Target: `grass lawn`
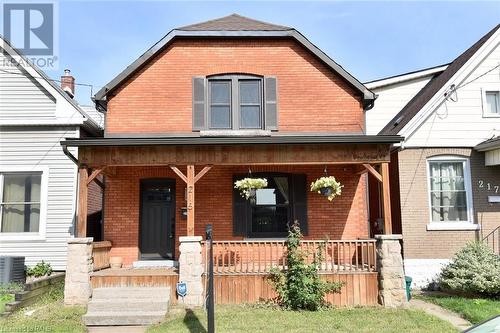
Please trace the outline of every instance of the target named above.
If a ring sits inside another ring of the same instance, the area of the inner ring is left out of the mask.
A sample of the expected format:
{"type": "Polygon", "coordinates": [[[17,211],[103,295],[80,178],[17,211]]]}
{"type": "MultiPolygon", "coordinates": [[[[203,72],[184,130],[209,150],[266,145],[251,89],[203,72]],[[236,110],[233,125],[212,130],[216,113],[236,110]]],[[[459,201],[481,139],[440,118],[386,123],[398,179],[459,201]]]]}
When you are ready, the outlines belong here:
{"type": "MultiPolygon", "coordinates": [[[[269,332],[273,333],[280,332],[389,332],[437,332],[441,333],[452,332],[457,332],[451,325],[446,322],[417,310],[394,310],[378,307],[368,308],[334,309],[315,312],[302,312],[284,311],[277,309],[252,306],[216,306],[216,332],[269,332]]],[[[172,316],[163,324],[152,327],[146,332],[150,333],[171,332],[180,332],[201,333],[206,332],[206,313],[202,310],[198,310],[193,313],[189,311],[172,316]]]]}
{"type": "Polygon", "coordinates": [[[63,304],[63,285],[62,283],[53,287],[48,293],[43,295],[36,303],[25,308],[20,309],[10,316],[6,318],[0,318],[0,332],[66,332],[70,333],[77,332],[87,332],[81,318],[85,311],[82,307],[65,307],[63,304]]]}
{"type": "Polygon", "coordinates": [[[500,314],[500,300],[485,299],[458,297],[460,296],[420,295],[417,298],[434,303],[442,307],[459,314],[464,318],[470,321],[471,323],[476,324],[492,317],[500,314]]]}
{"type": "Polygon", "coordinates": [[[5,310],[5,304],[10,302],[14,300],[14,296],[10,294],[3,294],[5,295],[0,295],[0,314],[4,312],[5,310]]]}

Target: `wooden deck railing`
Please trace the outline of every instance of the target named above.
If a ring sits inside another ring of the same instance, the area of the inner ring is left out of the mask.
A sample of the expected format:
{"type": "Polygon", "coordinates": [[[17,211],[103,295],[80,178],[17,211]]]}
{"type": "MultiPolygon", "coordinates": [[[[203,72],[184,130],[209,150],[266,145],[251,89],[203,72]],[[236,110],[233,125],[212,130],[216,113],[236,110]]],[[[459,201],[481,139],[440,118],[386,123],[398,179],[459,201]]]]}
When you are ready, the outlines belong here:
{"type": "MultiPolygon", "coordinates": [[[[282,268],[286,266],[286,250],[285,241],[251,240],[253,241],[213,241],[214,274],[267,274],[272,267],[282,268]]],[[[327,273],[377,272],[376,261],[375,240],[331,240],[327,241],[303,240],[300,247],[308,254],[307,260],[310,264],[317,255],[318,249],[322,249],[322,259],[319,265],[320,272],[327,273]]],[[[206,246],[203,246],[203,257],[206,263],[207,257],[206,246]]]]}
{"type": "Polygon", "coordinates": [[[93,266],[93,271],[95,271],[110,267],[109,257],[109,253],[111,249],[112,245],[110,241],[102,241],[98,242],[93,242],[92,256],[93,266]]]}

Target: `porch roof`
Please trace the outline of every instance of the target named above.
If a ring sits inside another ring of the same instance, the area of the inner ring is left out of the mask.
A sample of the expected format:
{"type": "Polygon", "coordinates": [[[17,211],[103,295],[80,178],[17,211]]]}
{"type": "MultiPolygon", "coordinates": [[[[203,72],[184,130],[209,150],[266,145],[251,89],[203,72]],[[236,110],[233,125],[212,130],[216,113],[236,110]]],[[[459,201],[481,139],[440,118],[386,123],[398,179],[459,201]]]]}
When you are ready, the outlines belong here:
{"type": "Polygon", "coordinates": [[[111,147],[114,146],[129,146],[186,145],[243,145],[266,144],[280,145],[283,144],[391,144],[401,142],[404,138],[398,135],[381,135],[337,134],[278,134],[280,135],[262,136],[214,136],[184,135],[153,137],[125,137],[88,138],[82,139],[67,139],[61,142],[61,146],[76,147],[103,146],[111,147]]]}

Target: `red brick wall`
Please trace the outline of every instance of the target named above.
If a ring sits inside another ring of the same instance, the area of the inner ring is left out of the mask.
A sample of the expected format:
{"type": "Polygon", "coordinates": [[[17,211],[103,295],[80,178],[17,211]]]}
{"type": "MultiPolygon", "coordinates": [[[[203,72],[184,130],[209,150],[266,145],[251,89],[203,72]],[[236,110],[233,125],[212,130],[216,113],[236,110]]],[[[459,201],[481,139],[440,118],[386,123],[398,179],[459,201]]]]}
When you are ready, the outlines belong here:
{"type": "MultiPolygon", "coordinates": [[[[107,178],[105,197],[105,213],[104,238],[113,242],[112,255],[123,256],[125,265],[129,265],[138,258],[140,183],[141,178],[167,177],[176,179],[176,240],[180,236],[186,235],[186,220],[180,217],[180,208],[185,206],[184,190],[186,185],[166,166],[164,167],[118,167],[116,175],[107,178]]],[[[308,211],[309,239],[352,239],[368,237],[366,190],[365,176],[357,176],[351,166],[341,167],[329,167],[329,173],[337,178],[344,186],[342,195],[331,202],[317,193],[308,192],[308,211]]],[[[238,167],[214,166],[195,186],[195,235],[204,235],[205,225],[211,223],[214,227],[214,238],[219,239],[242,239],[232,236],[232,174],[245,174],[248,168],[238,167]]],[[[323,174],[323,166],[288,166],[270,167],[253,167],[252,172],[267,171],[298,173],[307,174],[308,184],[323,174]]],[[[180,169],[185,172],[186,167],[181,165],[180,169]]]]}
{"type": "Polygon", "coordinates": [[[355,96],[354,90],[342,79],[298,43],[292,40],[215,40],[194,40],[178,40],[146,65],[110,96],[106,118],[106,134],[134,133],[192,132],[192,77],[225,73],[243,73],[276,76],[278,83],[279,132],[315,131],[321,132],[349,132],[362,133],[364,126],[364,116],[359,96],[355,96]]]}

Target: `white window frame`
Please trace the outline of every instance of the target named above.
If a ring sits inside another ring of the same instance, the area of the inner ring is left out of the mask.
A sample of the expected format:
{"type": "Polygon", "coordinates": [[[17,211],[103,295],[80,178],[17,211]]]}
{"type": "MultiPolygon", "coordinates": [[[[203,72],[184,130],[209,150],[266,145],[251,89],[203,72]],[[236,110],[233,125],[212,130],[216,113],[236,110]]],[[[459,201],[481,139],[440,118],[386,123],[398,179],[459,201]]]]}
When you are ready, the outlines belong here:
{"type": "MultiPolygon", "coordinates": [[[[487,92],[491,92],[498,93],[499,95],[499,103],[500,101],[500,86],[498,85],[489,85],[491,86],[486,86],[481,89],[481,93],[482,99],[481,97],[482,103],[482,114],[483,118],[500,118],[500,111],[498,114],[487,112],[486,105],[487,103],[486,98],[486,94],[487,92]]],[[[500,108],[500,104],[496,106],[500,108]]]]}
{"type": "Polygon", "coordinates": [[[480,226],[474,223],[474,212],[473,205],[472,186],[470,168],[470,163],[469,158],[451,155],[441,155],[427,158],[427,189],[429,220],[427,227],[427,231],[436,230],[479,230],[480,226]],[[433,221],[432,214],[431,180],[430,164],[433,162],[463,162],[464,178],[464,185],[466,194],[467,206],[467,213],[468,219],[467,221],[451,222],[441,222],[433,221]]]}
{"type": "MultiPolygon", "coordinates": [[[[40,198],[40,207],[39,228],[38,232],[32,232],[4,233],[0,232],[0,241],[13,241],[36,240],[46,240],[46,222],[47,208],[48,186],[48,181],[49,171],[48,167],[42,166],[27,167],[21,166],[19,167],[0,167],[0,202],[2,202],[4,180],[3,174],[13,174],[18,173],[22,174],[31,173],[41,173],[40,198]]],[[[2,221],[1,210],[0,212],[0,231],[2,221]]]]}

